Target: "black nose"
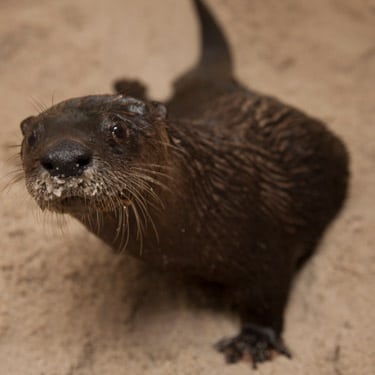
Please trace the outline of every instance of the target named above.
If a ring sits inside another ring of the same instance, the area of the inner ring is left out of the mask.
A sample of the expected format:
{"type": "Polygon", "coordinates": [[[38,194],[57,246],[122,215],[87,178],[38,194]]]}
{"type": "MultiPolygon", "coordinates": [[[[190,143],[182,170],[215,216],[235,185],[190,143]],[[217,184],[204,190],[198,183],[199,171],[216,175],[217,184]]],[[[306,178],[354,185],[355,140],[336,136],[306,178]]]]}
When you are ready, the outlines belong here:
{"type": "Polygon", "coordinates": [[[92,160],[92,155],[89,149],[88,149],[83,145],[77,142],[69,140],[65,140],[54,144],[50,147],[40,161],[45,170],[49,172],[51,176],[70,177],[79,177],[90,164],[92,160]]]}

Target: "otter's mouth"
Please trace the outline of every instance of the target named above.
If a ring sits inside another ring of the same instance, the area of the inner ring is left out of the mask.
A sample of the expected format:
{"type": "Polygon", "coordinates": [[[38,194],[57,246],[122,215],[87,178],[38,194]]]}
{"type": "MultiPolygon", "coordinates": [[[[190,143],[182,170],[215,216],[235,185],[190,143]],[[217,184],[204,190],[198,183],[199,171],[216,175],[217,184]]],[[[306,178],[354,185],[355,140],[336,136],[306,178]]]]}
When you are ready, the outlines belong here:
{"type": "Polygon", "coordinates": [[[89,203],[87,199],[79,196],[67,196],[69,197],[58,198],[51,200],[47,201],[43,201],[39,204],[43,210],[46,209],[60,213],[84,213],[89,210],[89,203]]]}
{"type": "Polygon", "coordinates": [[[70,196],[72,197],[67,197],[63,198],[57,202],[62,206],[67,207],[75,206],[79,204],[81,206],[88,202],[84,199],[84,198],[76,196],[70,196]]]}
{"type": "Polygon", "coordinates": [[[105,185],[101,178],[92,172],[87,171],[80,177],[72,177],[64,178],[60,176],[52,176],[43,170],[36,178],[30,178],[27,182],[27,187],[30,193],[35,199],[42,210],[45,209],[60,213],[74,213],[78,212],[83,214],[90,210],[90,206],[94,204],[98,200],[103,200],[103,192],[105,185]]]}
{"type": "MultiPolygon", "coordinates": [[[[40,205],[43,210],[46,209],[59,213],[64,214],[78,214],[83,215],[92,213],[100,211],[104,212],[110,209],[109,208],[106,210],[105,206],[99,207],[97,204],[93,204],[89,199],[78,196],[70,196],[72,197],[67,197],[50,201],[46,204],[42,204],[40,205]]],[[[132,203],[131,199],[122,199],[121,204],[123,208],[130,206],[132,203]]]]}
{"type": "Polygon", "coordinates": [[[46,173],[42,173],[35,179],[29,179],[27,185],[29,192],[35,199],[42,210],[48,210],[59,213],[76,214],[84,215],[92,213],[93,211],[98,212],[112,211],[116,205],[126,207],[131,204],[131,194],[127,191],[119,190],[115,187],[109,186],[108,183],[102,175],[94,173],[88,169],[82,177],[76,178],[62,178],[58,176],[51,176],[46,173]]]}

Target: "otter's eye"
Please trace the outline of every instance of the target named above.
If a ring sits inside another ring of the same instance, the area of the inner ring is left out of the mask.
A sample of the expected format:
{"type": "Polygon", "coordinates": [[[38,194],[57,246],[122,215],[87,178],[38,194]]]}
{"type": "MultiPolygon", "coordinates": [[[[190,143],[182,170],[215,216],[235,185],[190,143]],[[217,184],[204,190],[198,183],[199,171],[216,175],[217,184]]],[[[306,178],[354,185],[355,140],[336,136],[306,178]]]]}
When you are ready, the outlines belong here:
{"type": "Polygon", "coordinates": [[[117,124],[115,125],[113,125],[110,130],[111,130],[111,135],[112,133],[113,138],[118,139],[123,139],[125,137],[125,133],[124,128],[117,124]]]}
{"type": "Polygon", "coordinates": [[[32,147],[35,143],[37,139],[37,136],[35,131],[33,131],[27,138],[27,142],[30,147],[32,147]]]}

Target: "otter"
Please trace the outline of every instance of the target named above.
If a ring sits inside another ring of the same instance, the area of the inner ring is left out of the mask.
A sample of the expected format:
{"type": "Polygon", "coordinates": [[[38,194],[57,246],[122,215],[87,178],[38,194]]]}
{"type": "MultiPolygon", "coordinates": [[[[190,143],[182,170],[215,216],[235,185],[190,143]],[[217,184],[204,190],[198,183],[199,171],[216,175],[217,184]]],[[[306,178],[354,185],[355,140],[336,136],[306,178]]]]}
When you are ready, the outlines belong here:
{"type": "Polygon", "coordinates": [[[283,316],[294,276],[315,250],[328,225],[338,213],[346,197],[349,173],[348,154],[344,145],[322,122],[276,99],[249,89],[235,79],[229,45],[215,18],[201,0],[193,0],[201,27],[201,56],[196,66],[174,82],[174,95],[164,104],[150,100],[144,83],[124,79],[115,83],[116,94],[86,96],[67,100],[55,105],[36,116],[29,117],[20,123],[23,136],[21,155],[27,189],[41,208],[73,216],[115,250],[124,251],[157,267],[195,276],[220,285],[232,294],[241,320],[241,329],[238,335],[219,341],[216,346],[230,364],[251,356],[254,368],[259,363],[273,358],[275,353],[291,356],[282,338],[283,316]]]}

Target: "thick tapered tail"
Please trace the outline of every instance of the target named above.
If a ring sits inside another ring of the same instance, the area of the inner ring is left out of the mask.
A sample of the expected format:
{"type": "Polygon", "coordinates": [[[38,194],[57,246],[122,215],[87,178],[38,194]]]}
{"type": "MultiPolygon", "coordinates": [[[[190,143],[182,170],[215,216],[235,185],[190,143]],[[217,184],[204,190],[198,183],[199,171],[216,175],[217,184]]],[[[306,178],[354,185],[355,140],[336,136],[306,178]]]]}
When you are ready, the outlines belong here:
{"type": "Polygon", "coordinates": [[[201,52],[197,63],[190,69],[175,80],[173,84],[174,92],[167,104],[168,112],[183,116],[194,116],[204,110],[206,102],[223,92],[223,90],[227,91],[228,86],[236,84],[232,74],[232,60],[229,45],[225,36],[215,18],[201,0],[193,0],[194,5],[199,22],[201,39],[201,52]]]}
{"type": "Polygon", "coordinates": [[[219,74],[222,78],[227,77],[232,75],[232,59],[229,45],[226,38],[214,16],[206,6],[202,0],[193,0],[194,5],[199,19],[201,40],[201,52],[200,59],[198,63],[197,70],[219,74]]]}

